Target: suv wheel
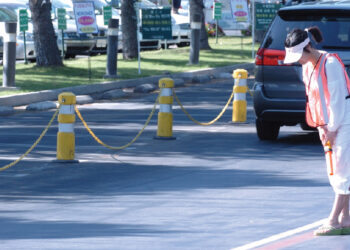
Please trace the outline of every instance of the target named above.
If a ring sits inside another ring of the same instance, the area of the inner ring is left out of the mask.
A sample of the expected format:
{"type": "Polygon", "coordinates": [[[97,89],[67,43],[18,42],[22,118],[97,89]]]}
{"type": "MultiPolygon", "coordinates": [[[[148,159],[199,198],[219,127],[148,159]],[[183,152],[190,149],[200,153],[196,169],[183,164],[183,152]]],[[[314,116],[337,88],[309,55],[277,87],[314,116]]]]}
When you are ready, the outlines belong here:
{"type": "Polygon", "coordinates": [[[256,120],[256,126],[257,134],[260,140],[276,140],[278,136],[280,128],[280,127],[279,123],[266,121],[265,121],[258,118],[256,120]]]}

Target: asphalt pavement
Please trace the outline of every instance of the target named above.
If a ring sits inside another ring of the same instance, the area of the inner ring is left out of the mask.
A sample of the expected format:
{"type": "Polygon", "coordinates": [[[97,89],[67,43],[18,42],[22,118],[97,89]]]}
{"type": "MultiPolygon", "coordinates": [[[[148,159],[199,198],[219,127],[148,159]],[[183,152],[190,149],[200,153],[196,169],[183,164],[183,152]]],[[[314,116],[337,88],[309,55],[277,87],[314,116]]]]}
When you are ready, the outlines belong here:
{"type": "MultiPolygon", "coordinates": [[[[303,131],[298,127],[283,127],[278,140],[273,142],[259,141],[256,135],[251,97],[248,95],[248,118],[246,123],[232,124],[232,106],[228,109],[222,118],[212,126],[198,126],[188,119],[177,105],[173,106],[174,117],[173,134],[177,140],[154,140],[157,129],[157,116],[155,115],[141,137],[129,148],[115,152],[100,146],[87,132],[81,122],[77,121],[75,127],[77,164],[65,163],[55,163],[57,123],[53,125],[38,146],[23,160],[13,167],[0,173],[0,249],[194,249],[349,249],[350,240],[349,236],[313,237],[311,233],[329,213],[333,199],[333,193],[327,179],[322,150],[316,132],[303,131]]],[[[81,113],[91,128],[104,142],[113,146],[121,146],[130,141],[142,127],[152,109],[157,92],[111,101],[105,101],[79,106],[81,113]]],[[[48,122],[55,110],[36,112],[23,112],[0,118],[0,166],[16,159],[30,147],[48,122]]],[[[176,89],[176,93],[191,115],[202,122],[212,120],[223,108],[232,91],[232,79],[214,80],[205,84],[192,84],[176,89]]]]}

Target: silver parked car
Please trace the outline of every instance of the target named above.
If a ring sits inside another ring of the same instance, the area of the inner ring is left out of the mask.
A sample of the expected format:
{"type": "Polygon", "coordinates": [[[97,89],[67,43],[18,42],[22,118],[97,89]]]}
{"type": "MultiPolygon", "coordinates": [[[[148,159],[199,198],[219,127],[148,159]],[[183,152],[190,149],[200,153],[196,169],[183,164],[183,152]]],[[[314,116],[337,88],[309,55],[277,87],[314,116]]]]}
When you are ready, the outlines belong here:
{"type": "Polygon", "coordinates": [[[315,45],[317,49],[324,50],[333,53],[337,53],[341,58],[347,68],[348,72],[350,68],[350,1],[330,1],[328,2],[310,2],[288,7],[281,8],[270,26],[258,51],[255,62],[256,67],[255,74],[254,97],[254,106],[256,117],[256,127],[258,137],[263,140],[275,140],[278,136],[280,127],[286,125],[292,125],[301,124],[303,129],[310,129],[305,122],[305,88],[302,79],[302,69],[301,65],[297,63],[290,65],[282,64],[285,56],[284,42],[287,34],[294,28],[304,29],[311,26],[318,26],[324,35],[324,41],[319,44],[315,45]]]}

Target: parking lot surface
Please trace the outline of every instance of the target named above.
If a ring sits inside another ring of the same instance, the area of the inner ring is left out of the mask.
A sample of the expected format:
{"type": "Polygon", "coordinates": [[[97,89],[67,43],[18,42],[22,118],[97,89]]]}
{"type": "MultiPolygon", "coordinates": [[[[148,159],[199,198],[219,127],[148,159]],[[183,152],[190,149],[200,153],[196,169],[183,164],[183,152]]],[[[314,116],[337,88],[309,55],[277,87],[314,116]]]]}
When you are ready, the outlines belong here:
{"type": "MultiPolygon", "coordinates": [[[[348,249],[350,240],[349,236],[323,237],[312,237],[312,231],[319,221],[327,217],[333,200],[333,192],[327,181],[322,149],[316,132],[303,131],[298,127],[282,127],[278,141],[259,141],[256,135],[251,99],[248,95],[248,123],[232,124],[232,105],[220,120],[213,125],[204,127],[195,124],[184,115],[178,105],[173,106],[174,118],[173,134],[177,140],[154,140],[157,129],[157,116],[153,117],[143,135],[132,145],[124,150],[115,152],[98,145],[87,132],[80,121],[75,122],[77,164],[51,162],[56,158],[56,144],[57,122],[31,154],[13,167],[0,173],[0,249],[242,249],[348,249]]],[[[78,106],[90,128],[106,143],[115,146],[121,146],[130,141],[142,127],[152,109],[157,93],[117,101],[78,106]]],[[[44,112],[27,112],[0,118],[0,164],[4,165],[17,158],[31,146],[48,122],[54,111],[44,112]]],[[[178,96],[191,115],[198,120],[206,122],[213,119],[223,108],[232,91],[232,79],[201,85],[192,85],[175,90],[178,96]]]]}

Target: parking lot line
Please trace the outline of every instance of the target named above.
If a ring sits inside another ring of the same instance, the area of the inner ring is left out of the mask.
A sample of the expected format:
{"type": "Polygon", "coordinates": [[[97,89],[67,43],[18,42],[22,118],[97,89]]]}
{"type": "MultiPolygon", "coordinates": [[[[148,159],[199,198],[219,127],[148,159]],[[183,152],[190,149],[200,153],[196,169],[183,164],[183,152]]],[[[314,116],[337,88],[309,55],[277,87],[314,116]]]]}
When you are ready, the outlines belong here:
{"type": "MultiPolygon", "coordinates": [[[[268,237],[264,239],[249,243],[240,247],[232,248],[232,250],[247,250],[257,248],[274,242],[278,243],[274,244],[275,248],[271,248],[273,247],[272,245],[266,246],[267,248],[265,249],[277,249],[288,246],[294,245],[303,241],[305,241],[312,238],[313,237],[312,233],[308,232],[297,236],[294,235],[296,235],[320,226],[325,223],[326,219],[322,219],[313,223],[294,229],[278,234],[268,237]],[[281,241],[281,240],[291,236],[296,236],[282,242],[281,241]],[[281,244],[276,244],[279,243],[281,244]]],[[[261,250],[266,248],[264,247],[265,248],[260,248],[261,250]]]]}
{"type": "Polygon", "coordinates": [[[255,248],[255,250],[276,250],[283,249],[290,246],[294,246],[300,243],[310,240],[314,237],[312,231],[307,231],[306,233],[300,234],[287,238],[281,240],[270,244],[265,245],[261,247],[255,248]]]}

